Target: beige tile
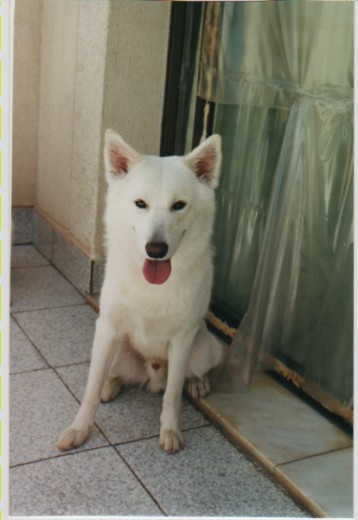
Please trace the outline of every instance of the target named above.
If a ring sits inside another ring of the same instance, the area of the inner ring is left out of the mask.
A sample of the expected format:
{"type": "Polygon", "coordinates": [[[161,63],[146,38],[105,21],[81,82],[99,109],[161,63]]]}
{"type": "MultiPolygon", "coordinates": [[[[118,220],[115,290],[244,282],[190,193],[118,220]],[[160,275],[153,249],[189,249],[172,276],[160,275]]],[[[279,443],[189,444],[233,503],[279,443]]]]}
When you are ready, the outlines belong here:
{"type": "Polygon", "coordinates": [[[348,448],[298,461],[280,466],[275,469],[275,473],[279,480],[285,484],[290,484],[297,489],[305,501],[311,501],[321,509],[321,513],[325,516],[333,518],[353,518],[353,448],[348,448]]]}
{"type": "Polygon", "coordinates": [[[11,255],[11,268],[32,267],[36,267],[50,264],[32,245],[20,245],[12,247],[11,255]]]}
{"type": "Polygon", "coordinates": [[[204,408],[209,408],[213,416],[218,415],[225,424],[241,438],[243,438],[248,449],[254,452],[265,465],[272,470],[277,465],[329,451],[345,448],[352,446],[352,441],[351,437],[295,395],[288,389],[264,373],[256,373],[252,387],[249,391],[241,393],[212,393],[204,401],[204,408]]]}

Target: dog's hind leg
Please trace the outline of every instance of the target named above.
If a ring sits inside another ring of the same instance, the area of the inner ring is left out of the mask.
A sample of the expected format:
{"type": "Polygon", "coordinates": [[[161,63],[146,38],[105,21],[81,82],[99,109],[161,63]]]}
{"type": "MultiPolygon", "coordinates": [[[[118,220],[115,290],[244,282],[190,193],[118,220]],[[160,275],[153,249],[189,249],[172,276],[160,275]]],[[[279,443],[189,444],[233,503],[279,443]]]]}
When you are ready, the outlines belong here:
{"type": "Polygon", "coordinates": [[[195,338],[190,357],[186,377],[187,378],[186,387],[187,391],[192,398],[196,399],[200,397],[203,397],[209,393],[210,389],[210,385],[207,373],[221,362],[224,353],[221,345],[211,333],[207,329],[204,320],[195,338]]]}
{"type": "Polygon", "coordinates": [[[108,402],[116,398],[118,394],[119,394],[122,387],[122,383],[120,378],[115,376],[108,376],[103,386],[101,394],[101,402],[108,402]]]}
{"type": "Polygon", "coordinates": [[[123,340],[118,344],[112,364],[102,389],[101,396],[101,402],[107,402],[113,400],[120,392],[122,385],[133,384],[143,384],[147,382],[149,378],[145,365],[145,360],[142,355],[132,348],[128,338],[123,338],[123,340]]]}

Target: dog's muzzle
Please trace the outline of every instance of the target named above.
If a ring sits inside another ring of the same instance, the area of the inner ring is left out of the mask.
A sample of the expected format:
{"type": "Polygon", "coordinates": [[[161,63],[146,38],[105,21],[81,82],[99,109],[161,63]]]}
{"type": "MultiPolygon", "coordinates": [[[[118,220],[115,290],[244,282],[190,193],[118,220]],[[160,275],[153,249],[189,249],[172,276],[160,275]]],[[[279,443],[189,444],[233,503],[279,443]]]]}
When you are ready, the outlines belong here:
{"type": "Polygon", "coordinates": [[[171,273],[171,263],[170,259],[162,260],[168,254],[168,245],[164,242],[148,242],[145,248],[146,252],[150,259],[145,260],[142,271],[145,278],[149,283],[159,285],[163,284],[169,277],[171,273]]]}

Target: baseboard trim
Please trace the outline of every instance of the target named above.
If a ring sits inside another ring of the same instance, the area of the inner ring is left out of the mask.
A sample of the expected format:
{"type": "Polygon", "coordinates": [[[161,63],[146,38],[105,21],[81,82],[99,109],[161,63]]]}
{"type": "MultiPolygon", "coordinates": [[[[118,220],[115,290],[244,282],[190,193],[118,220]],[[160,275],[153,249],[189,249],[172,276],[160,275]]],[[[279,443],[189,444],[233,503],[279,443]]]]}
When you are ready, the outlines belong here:
{"type": "Polygon", "coordinates": [[[14,235],[14,245],[33,244],[40,253],[50,262],[84,295],[94,295],[100,292],[104,276],[105,258],[94,259],[84,251],[83,247],[64,230],[59,226],[52,222],[34,208],[13,208],[12,215],[15,226],[14,235]]]}

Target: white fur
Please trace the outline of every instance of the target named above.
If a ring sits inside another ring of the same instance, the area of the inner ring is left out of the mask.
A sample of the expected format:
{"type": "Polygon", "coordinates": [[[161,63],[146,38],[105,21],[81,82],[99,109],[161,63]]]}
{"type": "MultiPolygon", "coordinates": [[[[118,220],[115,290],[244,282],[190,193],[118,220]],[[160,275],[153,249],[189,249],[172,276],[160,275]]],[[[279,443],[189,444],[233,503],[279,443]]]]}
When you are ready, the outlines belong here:
{"type": "Polygon", "coordinates": [[[58,442],[59,449],[64,450],[78,446],[86,440],[101,399],[107,401],[115,397],[123,384],[140,383],[155,393],[165,389],[161,417],[160,444],[167,452],[175,452],[183,446],[183,439],[179,426],[179,415],[183,385],[187,377],[189,392],[194,398],[204,396],[209,389],[206,373],[222,359],[222,349],[213,336],[208,332],[203,318],[208,308],[213,277],[211,239],[215,208],[214,189],[218,184],[221,156],[221,140],[219,136],[211,136],[186,157],[163,157],[141,156],[124,142],[120,136],[109,130],[105,140],[105,160],[108,189],[105,217],[108,254],[105,277],[100,300],[100,315],[97,322],[88,381],[82,404],[71,426],[63,432],[58,442]],[[145,245],[154,241],[166,242],[168,249],[162,260],[171,259],[171,273],[168,279],[160,285],[149,283],[142,273],[143,263],[148,256],[145,245]],[[187,203],[185,207],[175,210],[173,204],[179,201],[187,203]],[[135,201],[143,201],[147,207],[138,207],[135,201]]]}

